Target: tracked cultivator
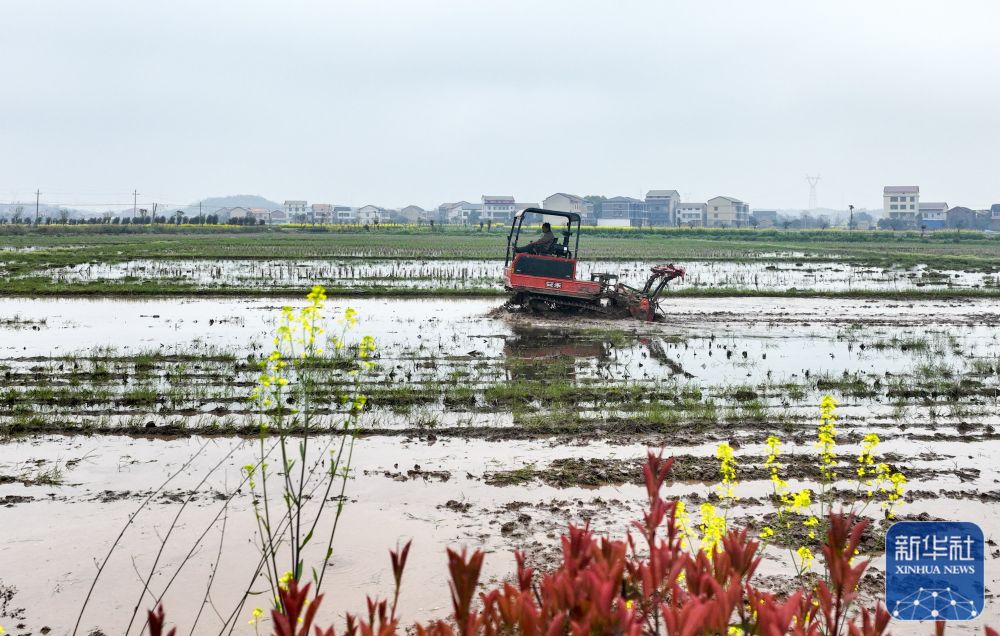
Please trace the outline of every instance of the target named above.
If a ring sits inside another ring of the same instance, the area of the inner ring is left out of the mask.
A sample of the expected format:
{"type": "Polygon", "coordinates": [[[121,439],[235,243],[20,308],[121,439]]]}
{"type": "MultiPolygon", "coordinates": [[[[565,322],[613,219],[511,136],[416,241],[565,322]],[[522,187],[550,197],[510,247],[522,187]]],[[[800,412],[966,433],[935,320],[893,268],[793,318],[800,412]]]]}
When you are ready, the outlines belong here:
{"type": "Polygon", "coordinates": [[[645,284],[640,290],[620,282],[615,274],[593,273],[589,280],[576,280],[577,253],[579,246],[580,216],[575,213],[530,208],[516,213],[509,236],[504,274],[505,288],[513,294],[506,306],[509,310],[585,312],[617,318],[630,316],[639,320],[652,321],[659,315],[658,298],[668,282],[685,274],[684,268],[668,264],[654,266],[645,284]],[[521,248],[516,245],[527,214],[536,214],[551,219],[566,219],[561,242],[556,238],[547,242],[540,240],[521,248]],[[572,250],[569,243],[575,232],[576,238],[572,250]]]}

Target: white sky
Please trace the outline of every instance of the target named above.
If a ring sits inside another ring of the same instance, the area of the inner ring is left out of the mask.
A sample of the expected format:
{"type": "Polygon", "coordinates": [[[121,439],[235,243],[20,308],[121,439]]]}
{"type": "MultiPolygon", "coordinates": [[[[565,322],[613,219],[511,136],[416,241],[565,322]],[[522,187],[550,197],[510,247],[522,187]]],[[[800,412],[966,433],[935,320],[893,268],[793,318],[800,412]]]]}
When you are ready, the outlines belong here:
{"type": "Polygon", "coordinates": [[[638,196],[653,188],[678,189],[689,202],[720,194],[740,197],[755,207],[805,207],[809,199],[804,174],[821,174],[819,205],[881,207],[882,185],[919,183],[924,200],[982,208],[1000,198],[1000,4],[992,1],[790,1],[383,0],[170,0],[3,0],[0,11],[0,200],[29,199],[36,186],[51,203],[129,202],[136,187],[142,200],[181,205],[205,196],[242,193],[334,203],[428,206],[488,194],[513,194],[521,201],[539,201],[552,192],[638,196]]]}

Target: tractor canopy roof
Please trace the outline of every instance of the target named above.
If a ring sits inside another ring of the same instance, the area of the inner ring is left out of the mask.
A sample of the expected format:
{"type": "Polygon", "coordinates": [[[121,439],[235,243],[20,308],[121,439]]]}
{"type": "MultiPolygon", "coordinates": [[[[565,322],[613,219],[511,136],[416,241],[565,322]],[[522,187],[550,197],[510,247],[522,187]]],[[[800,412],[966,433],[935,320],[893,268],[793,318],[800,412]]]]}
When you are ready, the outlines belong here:
{"type": "Polygon", "coordinates": [[[566,218],[571,221],[579,222],[581,218],[579,214],[574,212],[570,212],[551,210],[539,208],[526,208],[515,213],[515,218],[523,217],[527,213],[534,213],[542,215],[554,216],[558,216],[566,218]]]}

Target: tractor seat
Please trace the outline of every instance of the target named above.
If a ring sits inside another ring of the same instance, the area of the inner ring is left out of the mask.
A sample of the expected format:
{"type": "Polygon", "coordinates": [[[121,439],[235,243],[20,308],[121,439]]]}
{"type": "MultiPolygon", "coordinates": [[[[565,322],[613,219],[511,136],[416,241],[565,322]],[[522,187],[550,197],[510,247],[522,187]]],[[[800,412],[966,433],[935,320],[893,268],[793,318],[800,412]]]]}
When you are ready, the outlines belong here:
{"type": "Polygon", "coordinates": [[[563,257],[568,258],[570,257],[570,252],[569,248],[563,245],[555,243],[549,248],[548,252],[550,255],[563,257]]]}

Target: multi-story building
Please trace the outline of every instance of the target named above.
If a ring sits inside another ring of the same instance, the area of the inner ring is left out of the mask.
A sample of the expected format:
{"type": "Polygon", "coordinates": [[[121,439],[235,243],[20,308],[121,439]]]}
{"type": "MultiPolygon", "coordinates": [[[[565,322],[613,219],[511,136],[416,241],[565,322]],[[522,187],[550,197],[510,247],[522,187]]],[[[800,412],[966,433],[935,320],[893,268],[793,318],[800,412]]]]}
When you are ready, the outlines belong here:
{"type": "Polygon", "coordinates": [[[352,224],[357,222],[358,218],[358,209],[350,206],[334,206],[333,211],[334,218],[337,223],[346,224],[352,224]]]}
{"type": "Polygon", "coordinates": [[[707,201],[706,222],[706,227],[746,227],[749,223],[749,204],[729,196],[717,196],[707,201]]]}
{"type": "Polygon", "coordinates": [[[752,216],[758,227],[767,228],[773,227],[777,225],[777,210],[769,209],[758,209],[753,211],[752,216]]]}
{"type": "Polygon", "coordinates": [[[480,220],[484,221],[503,222],[507,222],[513,217],[515,210],[515,200],[513,196],[499,195],[482,195],[482,211],[480,220]]]}
{"type": "Polygon", "coordinates": [[[644,227],[649,225],[646,206],[643,201],[629,197],[617,196],[606,200],[602,204],[601,216],[598,220],[598,225],[608,227],[644,227]]]}
{"type": "Polygon", "coordinates": [[[916,227],[919,213],[919,186],[885,186],[883,190],[883,208],[885,217],[893,224],[903,229],[916,227]]]}
{"type": "Polygon", "coordinates": [[[679,202],[680,196],[676,190],[650,190],[646,195],[645,200],[645,204],[648,223],[655,226],[671,226],[676,225],[676,208],[679,202]]]}
{"type": "Polygon", "coordinates": [[[541,207],[545,209],[567,212],[573,212],[580,215],[582,224],[587,225],[593,225],[596,221],[593,204],[576,195],[565,193],[556,193],[544,199],[541,207]]]}
{"type": "Polygon", "coordinates": [[[930,229],[940,229],[945,227],[947,220],[948,204],[944,202],[920,202],[918,209],[918,221],[920,226],[930,229]]]}
{"type": "Polygon", "coordinates": [[[990,229],[994,231],[1000,231],[1000,203],[996,204],[993,204],[990,209],[990,229]]]}
{"type": "Polygon", "coordinates": [[[308,211],[307,205],[307,201],[303,200],[286,200],[283,204],[284,210],[289,219],[296,220],[303,220],[308,211]]]}
{"type": "Polygon", "coordinates": [[[675,211],[676,219],[676,225],[684,227],[703,227],[705,224],[705,216],[707,212],[707,203],[678,203],[675,211]]]}
{"type": "Polygon", "coordinates": [[[311,223],[327,224],[332,222],[333,216],[333,205],[331,204],[319,203],[310,205],[311,212],[310,219],[311,223]]]}

